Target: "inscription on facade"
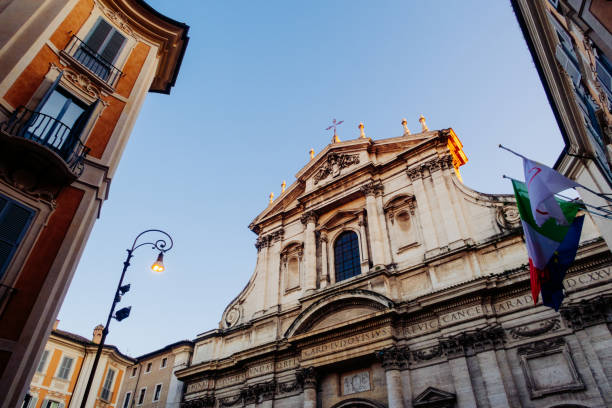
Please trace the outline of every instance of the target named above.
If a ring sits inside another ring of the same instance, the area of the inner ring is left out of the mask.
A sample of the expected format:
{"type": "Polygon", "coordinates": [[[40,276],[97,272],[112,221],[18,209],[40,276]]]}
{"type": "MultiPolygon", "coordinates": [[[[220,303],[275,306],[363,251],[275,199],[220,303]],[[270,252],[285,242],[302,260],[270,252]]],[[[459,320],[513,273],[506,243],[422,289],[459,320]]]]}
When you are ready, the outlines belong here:
{"type": "Polygon", "coordinates": [[[612,268],[604,268],[606,269],[597,270],[592,272],[588,272],[577,276],[570,277],[565,279],[563,283],[566,290],[574,290],[595,283],[595,282],[609,280],[612,276],[612,268]]]}
{"type": "Polygon", "coordinates": [[[208,379],[206,379],[201,381],[193,383],[187,385],[186,391],[186,395],[187,394],[203,391],[208,389],[210,383],[208,379]]]}
{"type": "Polygon", "coordinates": [[[250,378],[262,375],[273,372],[274,370],[274,363],[272,362],[269,362],[255,366],[249,367],[247,371],[247,377],[250,378]]]}
{"type": "Polygon", "coordinates": [[[217,387],[220,388],[236,384],[243,382],[246,378],[244,373],[240,373],[236,374],[220,378],[217,382],[217,387]]]}
{"type": "Polygon", "coordinates": [[[293,357],[295,358],[291,358],[279,361],[276,364],[276,371],[281,371],[294,368],[298,366],[299,362],[297,358],[293,357]]]}
{"type": "Polygon", "coordinates": [[[486,313],[490,312],[488,305],[475,305],[463,309],[440,315],[440,320],[441,324],[448,325],[478,317],[482,316],[486,313]]]}
{"type": "Polygon", "coordinates": [[[533,305],[533,300],[531,294],[526,294],[513,298],[503,300],[494,304],[493,307],[496,313],[505,313],[519,309],[528,306],[533,305]]]}
{"type": "Polygon", "coordinates": [[[408,337],[420,335],[431,332],[435,331],[439,328],[439,323],[437,319],[430,320],[421,322],[407,325],[404,329],[404,336],[408,337]]]}
{"type": "Polygon", "coordinates": [[[386,327],[381,328],[358,334],[345,338],[307,348],[302,351],[302,359],[314,358],[315,357],[326,354],[344,350],[355,347],[360,345],[369,343],[374,341],[391,335],[390,329],[386,327]]]}
{"type": "Polygon", "coordinates": [[[367,371],[357,373],[353,374],[344,376],[342,381],[343,385],[343,395],[347,395],[371,390],[369,372],[367,371]]]}

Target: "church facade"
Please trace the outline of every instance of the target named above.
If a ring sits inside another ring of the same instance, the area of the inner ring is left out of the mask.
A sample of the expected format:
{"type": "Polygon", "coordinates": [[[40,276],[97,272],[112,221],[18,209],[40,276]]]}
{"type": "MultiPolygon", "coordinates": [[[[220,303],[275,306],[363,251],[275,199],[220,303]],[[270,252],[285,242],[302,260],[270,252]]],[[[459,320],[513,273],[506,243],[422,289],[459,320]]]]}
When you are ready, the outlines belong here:
{"type": "Polygon", "coordinates": [[[591,220],[586,220],[576,261],[567,275],[565,303],[559,313],[531,301],[526,251],[514,196],[477,193],[463,184],[458,168],[468,161],[453,129],[429,131],[422,117],[422,133],[410,134],[406,126],[403,136],[379,140],[362,137],[340,143],[337,138],[297,173],[295,181],[249,225],[257,235],[257,263],[250,281],[225,310],[218,328],[197,336],[190,365],[175,374],[185,385],[182,407],[303,407],[307,408],[374,407],[600,407],[612,405],[611,254],[591,220]]]}

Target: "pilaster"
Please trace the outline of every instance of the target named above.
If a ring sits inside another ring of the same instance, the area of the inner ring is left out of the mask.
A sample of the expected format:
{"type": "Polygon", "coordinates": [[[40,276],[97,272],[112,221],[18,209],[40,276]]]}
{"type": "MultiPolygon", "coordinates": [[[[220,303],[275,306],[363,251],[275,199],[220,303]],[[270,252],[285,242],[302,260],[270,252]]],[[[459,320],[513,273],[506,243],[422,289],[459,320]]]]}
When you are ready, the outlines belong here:
{"type": "Polygon", "coordinates": [[[316,243],[315,230],[317,219],[317,215],[312,211],[304,213],[301,218],[301,222],[305,225],[304,238],[304,290],[315,290],[317,278],[316,273],[316,243]]]}
{"type": "Polygon", "coordinates": [[[321,252],[321,270],[320,287],[324,288],[331,282],[329,276],[329,270],[328,247],[328,238],[326,233],[323,230],[320,234],[321,252]]]}
{"type": "Polygon", "coordinates": [[[422,230],[426,252],[429,251],[439,247],[439,245],[435,230],[434,221],[432,215],[432,211],[422,178],[422,171],[419,167],[407,169],[407,174],[412,182],[415,196],[418,203],[419,203],[417,207],[422,226],[422,230]]]}
{"type": "Polygon", "coordinates": [[[317,374],[314,367],[309,367],[299,370],[297,374],[298,381],[303,384],[303,408],[316,408],[316,398],[317,378],[317,374]]]}
{"type": "Polygon", "coordinates": [[[364,274],[369,271],[369,253],[367,241],[366,221],[362,212],[359,216],[358,223],[360,230],[360,235],[361,237],[360,242],[361,246],[360,250],[361,262],[361,273],[364,274]]]}
{"type": "Polygon", "coordinates": [[[377,356],[381,362],[384,370],[385,370],[388,404],[388,408],[405,408],[404,401],[404,397],[402,393],[402,382],[400,368],[404,359],[403,350],[395,346],[378,352],[377,351],[377,356]]]}
{"type": "Polygon", "coordinates": [[[375,197],[378,191],[382,191],[383,187],[381,183],[371,182],[361,187],[361,190],[366,196],[367,228],[368,228],[372,246],[372,258],[373,266],[385,266],[385,252],[383,242],[383,238],[379,215],[375,197]]]}

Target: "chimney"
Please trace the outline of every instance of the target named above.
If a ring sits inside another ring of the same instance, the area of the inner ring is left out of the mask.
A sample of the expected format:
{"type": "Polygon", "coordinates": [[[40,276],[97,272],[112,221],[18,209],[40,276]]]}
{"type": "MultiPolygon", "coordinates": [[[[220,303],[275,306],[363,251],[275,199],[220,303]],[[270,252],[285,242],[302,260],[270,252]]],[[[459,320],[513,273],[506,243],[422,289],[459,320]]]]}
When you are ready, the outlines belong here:
{"type": "Polygon", "coordinates": [[[58,325],[60,321],[59,319],[55,319],[55,322],[53,324],[52,330],[55,330],[53,331],[57,330],[58,326],[58,325]]]}
{"type": "Polygon", "coordinates": [[[93,337],[92,342],[96,344],[100,344],[102,338],[104,326],[100,324],[94,328],[93,335],[93,337]]]}

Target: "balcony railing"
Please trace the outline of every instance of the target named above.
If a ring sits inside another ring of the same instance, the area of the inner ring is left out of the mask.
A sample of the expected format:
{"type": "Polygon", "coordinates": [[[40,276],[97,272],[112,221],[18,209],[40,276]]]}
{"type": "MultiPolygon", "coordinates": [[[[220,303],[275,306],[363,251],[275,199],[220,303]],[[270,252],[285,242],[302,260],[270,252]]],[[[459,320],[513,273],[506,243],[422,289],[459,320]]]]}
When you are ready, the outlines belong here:
{"type": "Polygon", "coordinates": [[[14,111],[8,120],[0,124],[0,129],[10,135],[30,140],[46,147],[54,152],[64,160],[72,172],[78,176],[82,174],[84,167],[84,160],[90,149],[83,144],[79,138],[81,132],[70,128],[60,121],[48,115],[38,112],[34,112],[22,106],[14,111]]]}
{"type": "Polygon", "coordinates": [[[114,87],[117,81],[122,75],[122,71],[120,70],[89,47],[80,39],[74,35],[72,39],[66,48],[65,52],[77,61],[89,71],[101,79],[110,87],[114,87]]]}

